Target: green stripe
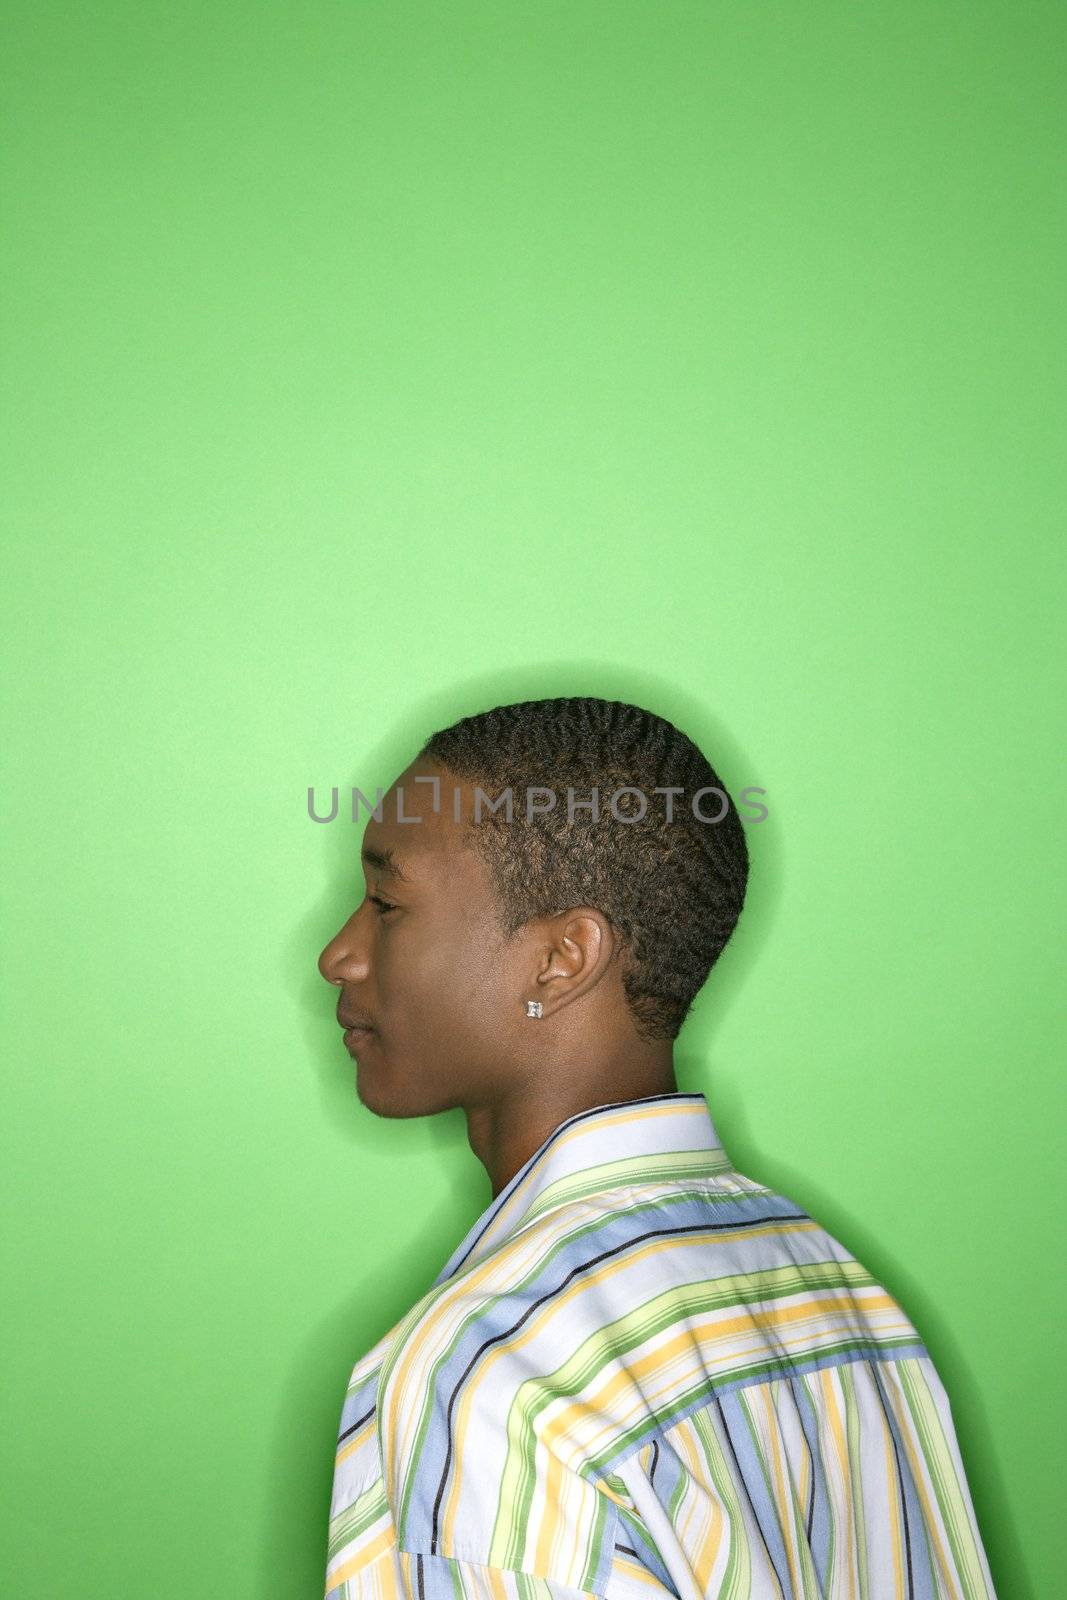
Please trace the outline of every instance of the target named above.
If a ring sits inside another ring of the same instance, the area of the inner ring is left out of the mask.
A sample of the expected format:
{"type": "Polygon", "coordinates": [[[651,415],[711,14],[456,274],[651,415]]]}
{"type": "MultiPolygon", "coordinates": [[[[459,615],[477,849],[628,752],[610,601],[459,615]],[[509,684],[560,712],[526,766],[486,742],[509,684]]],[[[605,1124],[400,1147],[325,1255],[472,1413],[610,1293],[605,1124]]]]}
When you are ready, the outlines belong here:
{"type": "MultiPolygon", "coordinates": [[[[780,1443],[786,1462],[784,1471],[795,1537],[796,1555],[799,1562],[802,1584],[802,1600],[822,1600],[822,1594],[806,1534],[805,1509],[799,1499],[798,1486],[794,1483],[788,1460],[784,1430],[779,1430],[780,1443]]],[[[788,1378],[770,1380],[770,1392],[776,1423],[778,1416],[778,1401],[784,1388],[792,1405],[796,1404],[788,1378]]],[[[801,1427],[800,1438],[803,1455],[811,1462],[810,1450],[801,1427]]],[[[741,1390],[742,1408],[747,1409],[750,1403],[747,1390],[741,1390]]],[[[814,1485],[814,1464],[811,1463],[812,1476],[814,1485]]]]}
{"type": "Polygon", "coordinates": [[[858,1404],[854,1384],[854,1375],[846,1365],[837,1369],[845,1405],[845,1425],[849,1479],[851,1485],[853,1512],[857,1543],[859,1600],[869,1600],[869,1577],[867,1564],[866,1539],[861,1471],[858,1404]]]}
{"type": "Polygon", "coordinates": [[[727,1530],[723,1537],[729,1537],[729,1552],[720,1590],[721,1600],[747,1600],[751,1589],[751,1556],[745,1531],[737,1484],[726,1458],[708,1411],[694,1414],[690,1421],[702,1447],[710,1478],[719,1496],[726,1514],[727,1530]]]}
{"type": "Polygon", "coordinates": [[[900,1363],[900,1378],[916,1428],[947,1533],[952,1556],[963,1590],[965,1600],[985,1600],[988,1592],[978,1559],[964,1497],[968,1491],[961,1489],[948,1449],[935,1402],[918,1363],[900,1363]]]}
{"type": "Polygon", "coordinates": [[[342,1547],[362,1536],[371,1525],[387,1513],[388,1508],[383,1479],[379,1475],[350,1505],[336,1515],[330,1522],[328,1544],[328,1560],[332,1560],[342,1547]]]}
{"type": "MultiPolygon", "coordinates": [[[[668,1156],[651,1157],[642,1155],[604,1163],[567,1175],[545,1189],[522,1218],[520,1225],[524,1229],[530,1220],[557,1206],[632,1185],[675,1184],[689,1180],[714,1178],[731,1170],[731,1165],[724,1153],[696,1150],[670,1152],[668,1156]]],[[[731,1191],[710,1194],[701,1190],[698,1197],[702,1200],[738,1201],[739,1194],[731,1191]]]]}

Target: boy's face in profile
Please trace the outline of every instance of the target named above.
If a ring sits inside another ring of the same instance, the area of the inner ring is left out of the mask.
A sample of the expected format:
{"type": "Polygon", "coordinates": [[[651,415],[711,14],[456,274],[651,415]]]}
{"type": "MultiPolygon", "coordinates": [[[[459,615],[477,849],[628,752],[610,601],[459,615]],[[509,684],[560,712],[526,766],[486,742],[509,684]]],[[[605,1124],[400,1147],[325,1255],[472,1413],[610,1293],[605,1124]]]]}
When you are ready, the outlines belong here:
{"type": "Polygon", "coordinates": [[[522,1053],[523,1000],[537,965],[523,929],[507,942],[497,926],[497,898],[482,857],[463,842],[464,823],[454,821],[453,790],[459,786],[461,819],[472,814],[474,790],[433,765],[414,763],[401,774],[384,797],[381,822],[370,816],[361,851],[368,894],[319,956],[319,971],[340,990],[337,1011],[340,1022],[369,1024],[346,1035],[346,1046],[357,1062],[357,1092],[362,1103],[381,1116],[414,1116],[506,1097],[507,1085],[499,1080],[506,1064],[510,1078],[522,1053]],[[413,781],[416,776],[440,778],[439,811],[433,810],[434,786],[413,781]]]}

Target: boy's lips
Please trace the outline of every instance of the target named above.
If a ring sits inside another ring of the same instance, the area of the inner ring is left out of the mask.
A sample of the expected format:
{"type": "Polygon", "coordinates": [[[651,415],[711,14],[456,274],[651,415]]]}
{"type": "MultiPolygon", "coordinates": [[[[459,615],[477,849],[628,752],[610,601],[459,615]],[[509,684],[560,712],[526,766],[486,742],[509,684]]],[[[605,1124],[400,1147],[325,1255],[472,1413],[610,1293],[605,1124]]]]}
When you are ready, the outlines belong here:
{"type": "Polygon", "coordinates": [[[337,1017],[339,1024],[346,1032],[369,1031],[374,1031],[373,1024],[366,1018],[360,1015],[348,1016],[338,1012],[337,1017]]]}

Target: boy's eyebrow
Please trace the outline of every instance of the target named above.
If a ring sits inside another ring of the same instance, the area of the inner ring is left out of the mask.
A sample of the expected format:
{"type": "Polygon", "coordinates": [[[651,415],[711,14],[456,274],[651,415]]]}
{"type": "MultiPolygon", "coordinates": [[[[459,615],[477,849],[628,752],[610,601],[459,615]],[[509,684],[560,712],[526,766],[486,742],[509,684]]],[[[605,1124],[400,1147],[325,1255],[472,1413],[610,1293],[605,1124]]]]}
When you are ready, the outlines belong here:
{"type": "Polygon", "coordinates": [[[370,865],[376,868],[386,877],[407,883],[411,881],[394,859],[394,853],[392,847],[381,850],[369,845],[361,851],[361,859],[370,865]]]}

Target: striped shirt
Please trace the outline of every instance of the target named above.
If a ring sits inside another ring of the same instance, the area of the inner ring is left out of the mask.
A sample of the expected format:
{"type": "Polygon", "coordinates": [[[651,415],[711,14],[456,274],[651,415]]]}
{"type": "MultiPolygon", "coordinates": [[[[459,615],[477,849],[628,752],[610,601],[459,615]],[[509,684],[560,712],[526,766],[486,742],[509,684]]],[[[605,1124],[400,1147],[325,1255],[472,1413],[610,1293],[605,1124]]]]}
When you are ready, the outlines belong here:
{"type": "Polygon", "coordinates": [[[343,1407],[330,1513],[326,1594],[335,1600],[572,1600],[583,1595],[615,1600],[809,1600],[976,1600],[995,1595],[944,1389],[919,1335],[891,1295],[797,1204],[734,1170],[716,1135],[704,1094],[679,1091],[583,1110],[556,1127],[476,1221],[421,1300],[354,1367],[343,1407]]]}

